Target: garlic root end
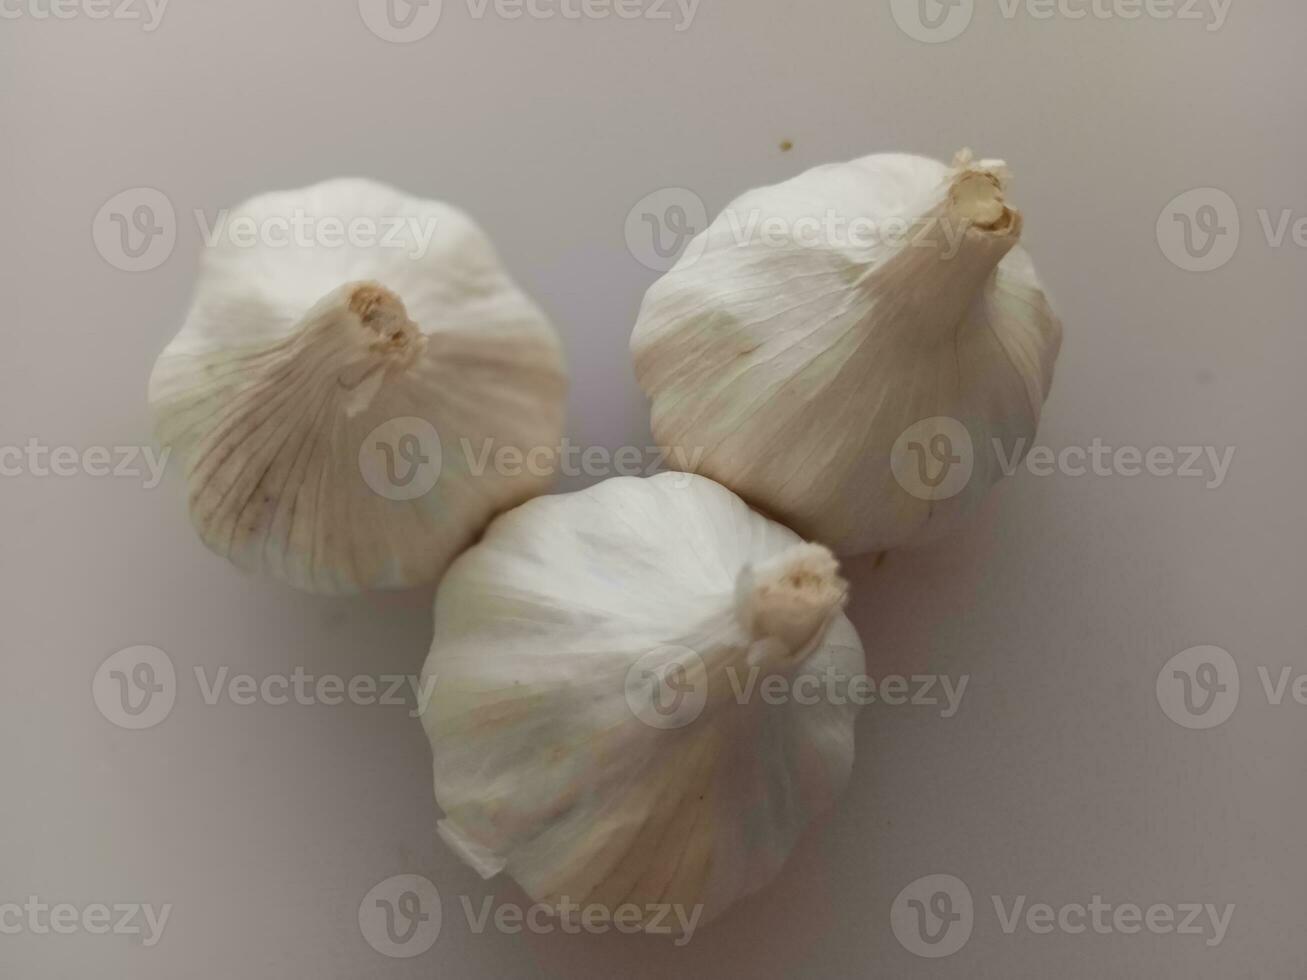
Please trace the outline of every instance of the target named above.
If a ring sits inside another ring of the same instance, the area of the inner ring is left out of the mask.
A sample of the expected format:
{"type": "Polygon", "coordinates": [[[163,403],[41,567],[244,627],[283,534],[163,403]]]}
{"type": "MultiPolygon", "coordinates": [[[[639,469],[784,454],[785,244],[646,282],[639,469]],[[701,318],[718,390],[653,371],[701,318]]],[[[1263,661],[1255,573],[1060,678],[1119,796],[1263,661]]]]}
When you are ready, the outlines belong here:
{"type": "Polygon", "coordinates": [[[970,150],[962,150],[954,158],[954,172],[949,185],[949,203],[954,214],[975,229],[994,233],[1019,234],[1021,225],[1021,212],[1008,206],[1003,192],[1010,179],[1010,172],[1004,162],[996,160],[975,161],[970,150]]]}
{"type": "Polygon", "coordinates": [[[811,648],[833,616],[844,606],[849,585],[839,574],[839,564],[830,550],[820,544],[806,543],[796,545],[758,566],[748,566],[738,576],[736,588],[736,615],[743,627],[756,639],[779,640],[791,662],[795,662],[811,648]]]}
{"type": "Polygon", "coordinates": [[[365,281],[351,285],[347,303],[350,312],[357,316],[363,326],[377,335],[381,343],[391,350],[399,350],[411,343],[421,332],[417,325],[410,319],[406,307],[398,295],[380,283],[373,281],[365,281]]]}

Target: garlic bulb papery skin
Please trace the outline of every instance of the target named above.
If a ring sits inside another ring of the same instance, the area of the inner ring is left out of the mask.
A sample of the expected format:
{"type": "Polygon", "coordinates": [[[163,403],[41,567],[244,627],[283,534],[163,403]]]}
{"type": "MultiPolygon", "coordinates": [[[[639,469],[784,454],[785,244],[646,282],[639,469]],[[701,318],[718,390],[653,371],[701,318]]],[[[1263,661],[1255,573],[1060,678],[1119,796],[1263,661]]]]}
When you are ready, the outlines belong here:
{"type": "Polygon", "coordinates": [[[372,181],[342,178],[300,190],[259,195],[230,213],[228,226],[282,227],[292,219],[376,231],[335,240],[239,242],[232,234],[205,250],[193,305],[183,328],[158,359],[148,389],[160,441],[177,449],[186,462],[192,521],[205,545],[247,570],[260,571],[310,592],[333,594],[409,587],[434,580],[493,516],[548,488],[556,454],[518,469],[475,465],[484,453],[558,446],[564,419],[566,379],[559,341],[544,314],[509,278],[487,236],[463,213],[440,202],[416,199],[372,181]],[[364,461],[383,475],[369,483],[364,461]]]}
{"type": "Polygon", "coordinates": [[[646,295],[631,342],[637,380],[652,401],[653,432],[674,462],[685,461],[807,537],[850,555],[924,542],[953,527],[1030,447],[1052,379],[1062,331],[1019,240],[1023,217],[1006,202],[1007,168],[999,161],[976,161],[964,150],[952,164],[897,153],[815,168],[779,185],[751,191],[732,202],[646,295]]]}
{"type": "Polygon", "coordinates": [[[537,498],[494,521],[482,541],[454,562],[437,592],[434,642],[421,679],[430,696],[421,716],[433,748],[435,795],[445,814],[438,831],[464,860],[486,877],[506,871],[531,897],[565,918],[595,904],[615,916],[619,907],[636,906],[648,932],[707,921],[775,876],[807,824],[841,795],[853,765],[856,698],[827,697],[831,680],[864,675],[862,644],[842,609],[847,589],[831,553],[757,513],[724,487],[697,475],[665,473],[646,479],[622,476],[573,494],[537,498]],[[778,674],[793,697],[764,697],[768,678],[778,674]]]}

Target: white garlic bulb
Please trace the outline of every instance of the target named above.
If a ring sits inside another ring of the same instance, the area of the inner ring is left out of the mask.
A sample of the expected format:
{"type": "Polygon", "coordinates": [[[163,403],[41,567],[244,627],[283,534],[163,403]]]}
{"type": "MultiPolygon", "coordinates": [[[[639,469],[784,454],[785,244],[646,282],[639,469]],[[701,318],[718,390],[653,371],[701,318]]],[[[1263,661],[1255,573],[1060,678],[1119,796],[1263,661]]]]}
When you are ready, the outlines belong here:
{"type": "Polygon", "coordinates": [[[696,460],[695,471],[717,480],[804,535],[849,555],[918,543],[952,527],[1030,447],[1050,385],[1062,334],[1025,251],[1018,246],[1023,218],[1005,201],[1006,167],[999,161],[976,161],[964,150],[950,166],[925,158],[891,153],[815,168],[783,183],[749,192],[733,201],[646,296],[631,341],[637,379],[652,401],[654,437],[677,460],[696,460]]]}
{"type": "Polygon", "coordinates": [[[416,199],[371,181],[344,179],[252,199],[225,217],[227,233],[206,250],[190,316],[154,366],[149,393],[161,443],[176,447],[186,460],[192,520],[206,546],[248,570],[260,570],[305,590],[330,594],[406,587],[434,580],[495,514],[544,490],[550,481],[554,454],[528,469],[476,465],[508,447],[524,453],[557,445],[562,431],[566,381],[558,339],[542,311],[510,280],[487,236],[462,212],[439,202],[416,199]]]}
{"type": "Polygon", "coordinates": [[[561,917],[593,905],[614,915],[620,905],[638,907],[646,929],[708,920],[776,875],[805,826],[843,792],[852,766],[855,702],[826,693],[864,672],[862,646],[842,609],[846,588],[831,553],[756,513],[730,491],[700,476],[665,472],[649,479],[618,477],[577,493],[535,499],[494,521],[482,541],[454,562],[437,592],[434,642],[423,672],[423,689],[433,692],[421,716],[433,748],[435,795],[445,814],[439,833],[467,862],[487,877],[504,871],[561,917]],[[785,694],[766,695],[767,678],[783,678],[785,694]]]}

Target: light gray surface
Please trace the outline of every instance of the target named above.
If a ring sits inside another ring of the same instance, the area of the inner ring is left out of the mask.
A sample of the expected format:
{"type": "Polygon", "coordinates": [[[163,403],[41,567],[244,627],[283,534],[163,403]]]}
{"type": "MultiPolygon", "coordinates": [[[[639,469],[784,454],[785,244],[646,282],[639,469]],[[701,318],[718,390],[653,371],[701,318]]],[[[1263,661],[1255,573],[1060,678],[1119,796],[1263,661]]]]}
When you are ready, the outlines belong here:
{"type": "Polygon", "coordinates": [[[560,325],[572,370],[569,436],[580,445],[645,445],[648,415],[626,357],[629,330],[652,273],[630,255],[622,231],[629,207],[659,187],[691,187],[714,213],[736,192],[826,161],[891,149],[945,156],[965,144],[1011,162],[1030,247],[1066,325],[1066,341],[1040,439],[1050,446],[1236,446],[1234,465],[1220,487],[1173,477],[1018,476],[1002,485],[979,522],[957,541],[850,569],[871,671],[970,675],[960,712],[874,705],[861,717],[853,787],[770,889],[680,948],[649,937],[472,934],[458,898],[522,900],[510,883],[483,883],[435,839],[426,740],[405,707],[205,703],[193,671],[354,676],[417,672],[428,644],[430,591],[343,601],[312,598],[244,577],[204,550],[189,528],[176,472],[154,491],[129,478],[12,476],[0,480],[4,682],[0,686],[0,902],[172,904],[158,944],[125,935],[0,933],[0,974],[24,980],[91,975],[116,978],[687,977],[1302,977],[1307,970],[1303,747],[1307,707],[1268,703],[1257,668],[1304,670],[1302,489],[1307,248],[1269,243],[1257,211],[1307,213],[1303,189],[1306,8],[1293,0],[1235,1],[1221,29],[1185,20],[1006,16],[986,2],[955,41],[920,44],[897,28],[889,4],[703,0],[689,29],[652,21],[475,18],[452,0],[429,38],[402,46],[369,34],[353,2],[175,2],[152,33],[120,20],[36,20],[24,0],[19,19],[0,21],[0,275],[7,345],[0,361],[0,445],[117,446],[149,439],[144,394],[151,363],[182,319],[201,242],[191,211],[213,212],[258,191],[358,173],[460,204],[485,224],[514,273],[560,325]],[[1192,935],[1003,932],[991,896],[1061,905],[1100,896],[1109,903],[1235,905],[1219,946],[1192,935]],[[113,194],[141,186],[163,191],[181,216],[176,252],[155,271],[127,275],[96,254],[91,222],[113,194]],[[180,692],[167,720],[142,732],[111,725],[91,697],[92,677],[110,653],[139,643],[162,648],[177,667],[180,692]],[[357,908],[375,883],[404,872],[429,877],[444,897],[443,930],[429,952],[409,960],[382,957],[361,935],[357,908]],[[910,881],[938,872],[966,881],[977,905],[971,940],[946,960],[912,956],[890,930],[890,904],[910,881]],[[1220,187],[1238,203],[1240,249],[1220,270],[1193,275],[1167,260],[1154,228],[1172,198],[1195,187],[1220,187]],[[1225,647],[1239,664],[1240,704],[1221,727],[1191,731],[1167,719],[1154,687],[1171,656],[1201,643],[1225,647]]]}

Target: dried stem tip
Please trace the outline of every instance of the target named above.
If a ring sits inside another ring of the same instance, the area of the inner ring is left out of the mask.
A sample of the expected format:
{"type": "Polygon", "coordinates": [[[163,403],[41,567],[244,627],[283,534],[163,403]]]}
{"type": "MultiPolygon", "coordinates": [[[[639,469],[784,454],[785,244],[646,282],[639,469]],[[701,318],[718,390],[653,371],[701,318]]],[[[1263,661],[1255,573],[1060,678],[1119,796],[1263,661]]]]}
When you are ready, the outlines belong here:
{"type": "Polygon", "coordinates": [[[419,332],[417,325],[410,320],[405,305],[397,294],[379,283],[369,281],[356,284],[349,295],[347,308],[359,318],[362,325],[389,344],[403,344],[413,334],[419,332]]]}
{"type": "Polygon", "coordinates": [[[1001,160],[975,161],[969,149],[957,153],[954,162],[954,174],[949,187],[949,201],[952,212],[971,226],[982,230],[999,232],[1009,230],[1019,218],[1019,213],[1008,206],[1004,196],[1005,185],[1010,178],[1009,170],[1001,160]]]}
{"type": "Polygon", "coordinates": [[[796,663],[820,637],[831,618],[843,607],[847,594],[847,582],[840,577],[838,563],[831,551],[824,546],[809,543],[795,545],[761,565],[746,567],[737,578],[736,609],[738,619],[752,637],[780,641],[787,658],[796,663]]]}

